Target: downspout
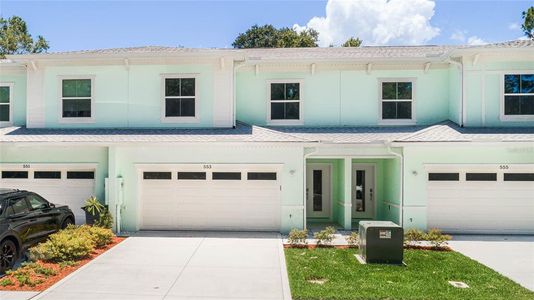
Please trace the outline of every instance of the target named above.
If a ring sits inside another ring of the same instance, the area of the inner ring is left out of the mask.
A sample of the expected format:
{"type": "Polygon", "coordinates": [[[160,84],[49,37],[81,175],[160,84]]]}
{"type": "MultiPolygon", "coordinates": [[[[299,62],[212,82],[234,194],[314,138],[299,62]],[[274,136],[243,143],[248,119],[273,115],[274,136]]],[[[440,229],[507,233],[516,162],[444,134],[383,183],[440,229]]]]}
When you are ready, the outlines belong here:
{"type": "Polygon", "coordinates": [[[456,66],[460,68],[461,72],[460,71],[461,89],[461,107],[460,122],[459,126],[464,127],[465,119],[465,100],[464,102],[465,97],[464,76],[464,71],[463,58],[461,61],[463,62],[457,62],[451,59],[447,59],[446,62],[456,66]]]}
{"type": "Polygon", "coordinates": [[[307,171],[307,167],[306,169],[307,164],[306,162],[308,157],[313,154],[317,153],[317,148],[312,148],[314,149],[310,153],[304,154],[303,163],[303,192],[304,190],[303,197],[303,228],[307,230],[307,217],[306,213],[307,209],[306,208],[307,194],[306,190],[307,186],[306,181],[307,171]]]}
{"type": "Polygon", "coordinates": [[[233,68],[233,128],[237,127],[236,126],[237,110],[237,97],[236,93],[237,77],[237,72],[241,67],[246,66],[246,62],[247,62],[246,58],[242,61],[237,61],[239,62],[234,61],[233,68]]]}
{"type": "Polygon", "coordinates": [[[401,154],[394,152],[391,148],[391,141],[387,141],[385,144],[387,148],[388,153],[392,154],[400,159],[401,165],[400,187],[400,214],[399,218],[400,226],[403,227],[404,211],[404,167],[405,163],[404,162],[404,158],[403,154],[401,154]]]}

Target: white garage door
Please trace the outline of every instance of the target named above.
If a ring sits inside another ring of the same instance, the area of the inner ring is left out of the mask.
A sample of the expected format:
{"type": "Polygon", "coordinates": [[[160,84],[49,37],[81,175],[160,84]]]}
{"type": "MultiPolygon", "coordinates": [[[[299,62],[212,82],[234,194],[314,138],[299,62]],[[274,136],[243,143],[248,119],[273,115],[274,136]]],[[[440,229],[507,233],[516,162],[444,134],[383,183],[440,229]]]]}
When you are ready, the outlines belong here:
{"type": "Polygon", "coordinates": [[[39,194],[49,201],[57,205],[68,205],[75,215],[76,223],[81,224],[85,223],[85,214],[81,207],[83,206],[86,199],[95,194],[95,167],[86,165],[45,164],[36,165],[2,164],[0,168],[1,173],[0,188],[11,188],[31,191],[39,194]]]}
{"type": "Polygon", "coordinates": [[[472,165],[470,166],[445,166],[429,168],[427,176],[428,182],[427,222],[428,228],[438,228],[451,233],[485,233],[489,234],[508,233],[534,233],[534,165],[494,165],[488,166],[472,165]]]}
{"type": "Polygon", "coordinates": [[[141,207],[141,229],[150,230],[239,230],[278,231],[280,227],[280,199],[279,166],[275,165],[183,165],[171,166],[158,166],[142,167],[139,172],[141,207]]]}

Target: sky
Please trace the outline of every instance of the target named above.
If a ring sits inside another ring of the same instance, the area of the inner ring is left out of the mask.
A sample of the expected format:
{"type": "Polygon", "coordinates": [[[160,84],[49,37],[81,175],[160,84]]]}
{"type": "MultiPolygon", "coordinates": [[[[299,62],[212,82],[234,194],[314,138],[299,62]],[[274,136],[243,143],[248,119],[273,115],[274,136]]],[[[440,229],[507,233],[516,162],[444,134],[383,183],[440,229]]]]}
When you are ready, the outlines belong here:
{"type": "Polygon", "coordinates": [[[532,5],[533,1],[523,1],[383,0],[320,0],[278,1],[271,0],[199,1],[168,0],[164,1],[76,1],[50,1],[0,0],[0,14],[4,19],[16,15],[22,17],[27,23],[30,32],[33,36],[42,35],[50,42],[49,52],[75,50],[153,45],[195,47],[230,47],[236,36],[255,24],[272,24],[277,27],[290,27],[300,30],[311,28],[319,31],[319,46],[339,45],[352,36],[360,37],[366,45],[476,44],[514,40],[523,36],[520,26],[522,22],[521,13],[532,5]]]}

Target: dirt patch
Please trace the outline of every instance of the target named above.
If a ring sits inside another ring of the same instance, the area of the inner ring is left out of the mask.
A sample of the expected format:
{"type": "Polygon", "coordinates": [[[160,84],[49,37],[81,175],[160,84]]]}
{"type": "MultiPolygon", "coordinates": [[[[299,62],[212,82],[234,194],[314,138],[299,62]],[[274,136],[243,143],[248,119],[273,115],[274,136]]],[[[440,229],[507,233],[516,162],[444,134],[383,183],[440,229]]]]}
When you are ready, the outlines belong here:
{"type": "Polygon", "coordinates": [[[57,263],[51,263],[40,261],[35,262],[39,268],[50,270],[49,273],[53,273],[55,275],[47,275],[36,272],[28,272],[26,276],[31,285],[27,284],[21,285],[18,279],[12,274],[0,278],[0,291],[43,291],[56,283],[73,272],[89,262],[103,253],[114,247],[125,239],[124,237],[114,237],[112,243],[100,249],[96,249],[88,258],[82,260],[76,261],[74,265],[64,265],[57,263]],[[3,283],[11,282],[14,284],[2,286],[3,283]]]}

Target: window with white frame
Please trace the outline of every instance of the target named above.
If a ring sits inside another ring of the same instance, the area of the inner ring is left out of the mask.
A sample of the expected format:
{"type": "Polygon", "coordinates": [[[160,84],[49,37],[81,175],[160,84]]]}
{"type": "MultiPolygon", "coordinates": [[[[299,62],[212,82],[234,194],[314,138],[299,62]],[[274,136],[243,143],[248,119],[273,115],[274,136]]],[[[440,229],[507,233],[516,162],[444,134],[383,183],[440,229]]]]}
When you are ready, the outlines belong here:
{"type": "Polygon", "coordinates": [[[270,82],[270,101],[269,105],[270,109],[270,121],[297,121],[301,120],[301,82],[270,82]]]}
{"type": "Polygon", "coordinates": [[[61,117],[64,119],[78,120],[83,119],[90,119],[93,115],[92,109],[93,97],[93,80],[90,78],[76,78],[70,79],[61,79],[61,100],[62,104],[61,117]]]}
{"type": "Polygon", "coordinates": [[[413,91],[413,81],[396,80],[392,81],[381,81],[380,92],[381,90],[381,120],[414,120],[413,111],[413,104],[414,100],[413,91]]]}
{"type": "Polygon", "coordinates": [[[196,101],[197,97],[196,92],[196,78],[192,77],[164,77],[164,114],[165,118],[173,118],[196,117],[196,108],[197,104],[196,101]]]}
{"type": "Polygon", "coordinates": [[[12,104],[11,100],[12,96],[12,86],[13,85],[9,84],[0,83],[0,125],[5,124],[3,125],[11,124],[12,122],[11,117],[12,119],[12,104]]]}
{"type": "Polygon", "coordinates": [[[504,116],[534,116],[534,74],[506,74],[504,77],[504,116]]]}

